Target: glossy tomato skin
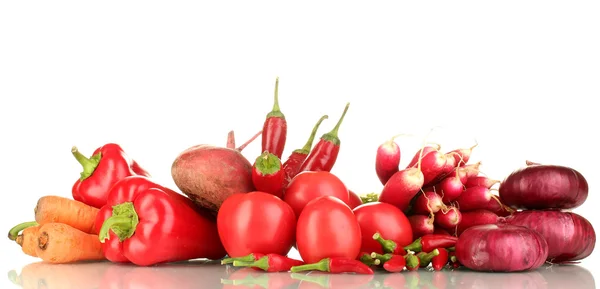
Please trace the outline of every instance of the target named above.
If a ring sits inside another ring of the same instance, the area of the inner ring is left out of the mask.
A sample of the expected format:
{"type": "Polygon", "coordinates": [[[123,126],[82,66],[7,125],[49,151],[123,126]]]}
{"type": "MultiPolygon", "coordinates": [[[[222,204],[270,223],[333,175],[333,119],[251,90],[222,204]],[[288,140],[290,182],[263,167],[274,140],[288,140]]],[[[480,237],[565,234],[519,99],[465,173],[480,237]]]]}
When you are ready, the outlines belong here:
{"type": "Polygon", "coordinates": [[[382,246],[375,240],[371,237],[378,231],[384,239],[392,240],[400,246],[404,247],[413,241],[413,232],[409,221],[406,215],[398,208],[390,204],[379,202],[370,202],[356,207],[353,211],[360,226],[362,238],[361,247],[361,251],[366,252],[376,252],[382,254],[382,246]]]}
{"type": "Polygon", "coordinates": [[[356,218],[349,206],[337,198],[330,196],[321,196],[308,203],[300,215],[298,221],[296,230],[297,248],[300,255],[305,263],[312,263],[328,257],[341,257],[355,259],[360,252],[361,242],[361,230],[356,218]]]}
{"type": "Polygon", "coordinates": [[[351,190],[347,190],[349,191],[349,200],[348,204],[351,209],[353,209],[363,204],[362,201],[358,195],[359,194],[357,194],[351,190]]]}
{"type": "Polygon", "coordinates": [[[347,205],[349,202],[349,193],[347,188],[343,182],[335,175],[326,171],[304,171],[295,176],[290,183],[284,194],[284,201],[290,205],[297,216],[299,216],[304,207],[311,201],[321,196],[332,196],[338,198],[347,205]]]}
{"type": "Polygon", "coordinates": [[[254,192],[233,194],[225,200],[219,210],[217,217],[217,225],[220,239],[229,257],[238,257],[247,255],[251,253],[261,253],[265,254],[272,253],[283,255],[287,254],[295,242],[296,224],[296,217],[291,207],[279,198],[271,194],[255,191],[254,192]]]}

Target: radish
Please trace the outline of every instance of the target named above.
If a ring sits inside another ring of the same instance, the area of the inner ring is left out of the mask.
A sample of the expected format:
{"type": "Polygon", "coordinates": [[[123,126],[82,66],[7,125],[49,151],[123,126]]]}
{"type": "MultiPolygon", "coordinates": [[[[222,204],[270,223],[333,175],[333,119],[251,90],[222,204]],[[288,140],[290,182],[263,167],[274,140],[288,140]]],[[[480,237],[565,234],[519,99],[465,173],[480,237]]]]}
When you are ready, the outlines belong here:
{"type": "Polygon", "coordinates": [[[588,183],[581,173],[569,167],[556,165],[545,165],[533,163],[528,161],[526,166],[518,169],[509,174],[501,183],[499,189],[499,196],[503,203],[516,209],[573,209],[582,205],[587,198],[588,194],[588,183]]]}
{"type": "Polygon", "coordinates": [[[524,211],[516,212],[502,221],[508,224],[527,227],[541,234],[545,239],[549,246],[548,261],[554,263],[571,262],[583,259],[590,255],[594,249],[596,240],[595,230],[587,219],[575,213],[569,212],[563,212],[556,210],[528,210],[524,211]]]}
{"type": "Polygon", "coordinates": [[[479,168],[481,164],[481,161],[478,162],[473,164],[464,165],[456,168],[452,170],[451,174],[455,174],[458,178],[460,178],[462,184],[466,184],[469,178],[476,176],[480,173],[479,168]]]}
{"type": "Polygon", "coordinates": [[[426,186],[431,184],[435,182],[438,177],[442,176],[451,172],[453,168],[449,168],[446,164],[447,164],[448,157],[444,154],[439,151],[432,151],[422,157],[421,162],[421,168],[424,178],[424,185],[426,186]]]}
{"type": "Polygon", "coordinates": [[[393,174],[399,171],[399,167],[401,156],[401,152],[398,144],[394,141],[396,137],[401,135],[396,135],[390,139],[380,145],[377,150],[376,157],[375,165],[376,173],[379,179],[383,185],[391,178],[393,174]]]}
{"type": "Polygon", "coordinates": [[[445,204],[449,204],[452,201],[459,197],[465,188],[459,176],[459,171],[461,170],[456,170],[454,175],[446,176],[436,187],[436,192],[442,196],[442,200],[445,204]]]}
{"type": "Polygon", "coordinates": [[[548,255],[549,246],[544,237],[535,231],[524,227],[505,224],[488,224],[484,225],[477,225],[467,229],[458,237],[458,241],[455,247],[457,260],[464,266],[472,270],[478,271],[511,272],[533,270],[538,268],[543,265],[548,255]]]}
{"type": "Polygon", "coordinates": [[[467,187],[473,187],[477,186],[482,187],[491,188],[495,185],[500,183],[502,181],[498,180],[492,179],[485,176],[474,176],[467,178],[465,185],[467,187]]]}
{"type": "Polygon", "coordinates": [[[490,211],[482,209],[477,210],[464,212],[464,211],[461,212],[462,216],[462,220],[457,227],[457,235],[459,236],[464,231],[469,228],[477,225],[490,224],[496,224],[499,218],[496,214],[490,211]]]}
{"type": "Polygon", "coordinates": [[[453,157],[457,166],[462,166],[466,164],[467,164],[470,159],[473,149],[478,146],[478,145],[477,141],[473,146],[469,148],[457,149],[451,151],[447,153],[449,156],[451,153],[453,157]]]}
{"type": "Polygon", "coordinates": [[[437,225],[451,232],[455,232],[456,226],[462,221],[462,215],[458,208],[451,206],[447,206],[446,209],[441,210],[435,213],[434,221],[435,225],[437,225]]]}
{"type": "Polygon", "coordinates": [[[413,235],[413,239],[416,239],[424,235],[433,234],[434,230],[434,219],[425,215],[409,215],[408,218],[412,229],[413,235]]]}
{"type": "Polygon", "coordinates": [[[415,166],[422,157],[433,151],[438,151],[441,149],[441,145],[437,144],[430,144],[423,147],[422,150],[417,151],[410,163],[408,164],[406,168],[416,167],[415,166]]]}
{"type": "Polygon", "coordinates": [[[434,226],[434,229],[433,234],[444,235],[452,235],[448,232],[449,231],[445,229],[437,226],[434,226]]]}
{"type": "Polygon", "coordinates": [[[513,209],[505,205],[500,201],[498,196],[497,195],[493,195],[490,199],[487,205],[483,208],[496,214],[497,216],[504,217],[508,216],[515,212],[513,209]]]}
{"type": "Polygon", "coordinates": [[[417,214],[426,215],[428,214],[433,215],[442,209],[446,208],[445,204],[443,203],[442,198],[438,194],[433,191],[422,191],[422,193],[418,194],[413,201],[411,210],[413,214],[417,214]]]}
{"type": "Polygon", "coordinates": [[[495,195],[491,193],[491,190],[485,187],[471,187],[464,190],[459,197],[454,200],[457,204],[458,208],[462,211],[466,211],[479,209],[486,208],[490,200],[494,199],[500,202],[495,195]]]}
{"type": "Polygon", "coordinates": [[[176,186],[199,206],[216,213],[225,199],[235,193],[247,193],[255,190],[252,178],[252,164],[240,152],[260,135],[262,131],[255,135],[248,141],[236,149],[230,148],[235,146],[234,135],[231,131],[228,135],[227,147],[219,147],[212,145],[204,144],[193,146],[181,152],[172,163],[171,174],[176,186]]]}

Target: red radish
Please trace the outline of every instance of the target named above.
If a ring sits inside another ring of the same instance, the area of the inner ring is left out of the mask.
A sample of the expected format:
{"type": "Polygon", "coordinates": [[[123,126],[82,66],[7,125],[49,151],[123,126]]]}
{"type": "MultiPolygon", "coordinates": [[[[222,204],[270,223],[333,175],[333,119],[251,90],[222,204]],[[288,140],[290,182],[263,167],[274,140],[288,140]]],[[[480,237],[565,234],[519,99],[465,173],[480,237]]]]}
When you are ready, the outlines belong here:
{"type": "Polygon", "coordinates": [[[513,209],[505,205],[500,201],[498,196],[497,195],[493,195],[492,197],[484,208],[485,209],[494,213],[498,216],[503,217],[505,217],[510,215],[515,212],[514,211],[513,209]]]}
{"type": "Polygon", "coordinates": [[[509,174],[501,183],[499,189],[499,196],[503,203],[516,209],[573,209],[580,206],[587,199],[588,193],[588,183],[581,173],[571,168],[565,166],[536,164],[531,162],[527,162],[527,166],[518,169],[509,174]]]}
{"type": "Polygon", "coordinates": [[[386,183],[393,174],[399,171],[399,165],[401,157],[401,152],[399,147],[394,139],[400,135],[397,135],[386,141],[379,146],[377,150],[375,161],[375,165],[376,173],[381,183],[385,185],[386,183]]]}
{"type": "Polygon", "coordinates": [[[485,176],[474,176],[468,178],[465,184],[466,187],[473,187],[477,186],[482,187],[491,188],[495,185],[500,183],[502,181],[498,180],[492,179],[485,176]]]}
{"type": "Polygon", "coordinates": [[[476,176],[480,173],[479,168],[481,164],[481,161],[476,163],[472,164],[465,165],[454,169],[452,171],[450,174],[456,174],[458,178],[460,178],[462,184],[466,184],[469,178],[472,177],[476,176]]]}
{"type": "Polygon", "coordinates": [[[549,246],[543,237],[538,233],[525,227],[503,224],[488,224],[474,226],[466,230],[461,234],[455,247],[456,251],[456,256],[460,264],[472,270],[477,271],[510,272],[533,270],[538,268],[543,265],[548,255],[549,246]]]}
{"type": "Polygon", "coordinates": [[[452,154],[455,160],[455,162],[457,166],[461,166],[467,164],[470,159],[473,149],[478,146],[478,145],[477,141],[476,144],[469,148],[465,149],[464,148],[460,149],[456,149],[449,152],[446,154],[452,154]]]}
{"type": "Polygon", "coordinates": [[[492,224],[496,224],[499,217],[494,213],[490,211],[482,209],[477,210],[464,212],[466,211],[461,212],[462,216],[462,220],[457,227],[457,235],[459,236],[464,231],[469,228],[477,225],[492,224]]]}
{"type": "Polygon", "coordinates": [[[439,211],[435,214],[434,223],[439,226],[450,231],[451,232],[455,232],[456,226],[460,223],[462,219],[462,215],[458,208],[451,206],[447,206],[447,208],[439,211]]]}
{"type": "Polygon", "coordinates": [[[589,221],[585,218],[575,213],[569,212],[563,212],[556,210],[527,210],[525,211],[515,212],[512,216],[506,217],[503,221],[511,225],[524,226],[541,234],[545,239],[549,246],[548,261],[555,263],[569,262],[581,260],[589,256],[595,248],[596,236],[594,229],[589,221]]]}
{"type": "Polygon", "coordinates": [[[406,168],[416,167],[414,166],[417,165],[417,164],[420,158],[421,158],[429,153],[433,151],[439,151],[442,147],[438,144],[431,144],[423,147],[423,149],[416,152],[413,158],[406,168]]]}
{"type": "Polygon", "coordinates": [[[492,194],[490,189],[483,187],[471,187],[464,190],[459,197],[454,200],[457,204],[458,208],[462,211],[467,211],[485,208],[488,206],[489,201],[494,199],[500,202],[494,194],[492,194]]]}
{"type": "Polygon", "coordinates": [[[447,157],[439,151],[432,151],[422,157],[421,162],[421,170],[423,174],[424,178],[424,185],[426,186],[431,184],[437,177],[445,174],[451,171],[444,171],[447,169],[446,165],[447,161],[447,157]]]}
{"type": "Polygon", "coordinates": [[[380,202],[388,203],[394,205],[406,213],[413,198],[420,190],[423,185],[423,175],[419,168],[409,168],[397,172],[390,178],[382,190],[379,197],[380,202]]]}
{"type": "Polygon", "coordinates": [[[258,157],[257,157],[253,165],[252,172],[252,180],[256,190],[274,195],[280,198],[283,198],[283,189],[285,174],[285,172],[282,168],[281,160],[275,155],[267,151],[266,151],[258,157]]]}
{"type": "Polygon", "coordinates": [[[416,239],[424,235],[433,234],[434,230],[434,222],[432,218],[424,215],[412,215],[407,217],[409,221],[411,226],[413,235],[413,239],[416,239]]]}
{"type": "Polygon", "coordinates": [[[432,191],[423,191],[417,195],[413,201],[411,210],[413,214],[418,214],[425,215],[429,214],[432,215],[442,209],[446,207],[443,202],[441,197],[436,193],[432,191]]]}
{"type": "Polygon", "coordinates": [[[446,229],[439,227],[435,226],[434,229],[433,234],[444,235],[453,235],[449,233],[446,229]]]}
{"type": "Polygon", "coordinates": [[[465,188],[459,176],[459,170],[456,170],[456,173],[454,175],[450,175],[446,177],[438,184],[437,189],[437,193],[442,196],[442,201],[447,204],[459,197],[465,188]]]}

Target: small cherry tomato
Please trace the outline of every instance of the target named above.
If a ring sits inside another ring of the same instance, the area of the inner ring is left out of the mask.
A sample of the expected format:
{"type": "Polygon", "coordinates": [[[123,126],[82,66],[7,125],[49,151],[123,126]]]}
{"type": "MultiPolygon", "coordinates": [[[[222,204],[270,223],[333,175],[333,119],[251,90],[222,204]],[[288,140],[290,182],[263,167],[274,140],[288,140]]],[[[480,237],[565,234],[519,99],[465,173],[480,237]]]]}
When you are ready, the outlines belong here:
{"type": "Polygon", "coordinates": [[[331,196],[321,196],[308,203],[302,211],[298,219],[296,231],[297,250],[305,263],[313,263],[329,257],[342,257],[352,259],[356,259],[360,252],[361,242],[361,233],[360,228],[355,216],[350,208],[340,200],[331,196]]]}
{"type": "Polygon", "coordinates": [[[347,190],[349,191],[349,200],[348,204],[351,209],[353,209],[357,207],[358,206],[363,204],[361,199],[358,194],[357,194],[351,190],[347,190]]]}
{"type": "Polygon", "coordinates": [[[413,234],[411,225],[406,215],[398,208],[390,204],[379,202],[370,202],[356,207],[353,211],[359,224],[361,229],[362,241],[361,251],[383,253],[381,244],[372,238],[377,231],[385,239],[394,241],[399,246],[403,247],[409,244],[413,241],[413,234]]]}
{"type": "Polygon", "coordinates": [[[274,253],[282,255],[286,255],[294,244],[296,228],[296,217],[291,207],[279,198],[269,193],[255,191],[255,192],[233,194],[225,200],[219,210],[217,217],[217,225],[220,239],[226,251],[230,257],[239,257],[254,253],[274,253]]]}
{"type": "Polygon", "coordinates": [[[347,188],[343,182],[335,175],[326,171],[303,171],[293,178],[285,192],[284,197],[284,201],[290,205],[298,217],[306,204],[315,199],[321,196],[332,196],[338,198],[347,205],[349,202],[349,193],[347,188]]]}

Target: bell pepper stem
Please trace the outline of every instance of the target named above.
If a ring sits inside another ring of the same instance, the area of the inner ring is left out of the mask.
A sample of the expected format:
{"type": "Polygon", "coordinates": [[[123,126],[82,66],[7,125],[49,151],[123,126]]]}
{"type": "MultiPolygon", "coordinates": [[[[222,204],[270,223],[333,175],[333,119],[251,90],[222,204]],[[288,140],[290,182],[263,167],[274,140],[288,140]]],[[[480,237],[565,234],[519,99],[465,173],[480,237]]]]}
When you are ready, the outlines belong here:
{"type": "Polygon", "coordinates": [[[103,223],[98,235],[100,242],[104,243],[106,239],[110,239],[109,231],[111,230],[118,236],[120,241],[123,241],[133,235],[139,221],[138,217],[132,202],[126,202],[121,204],[113,206],[113,212],[112,216],[106,219],[103,223]]]}
{"type": "Polygon", "coordinates": [[[92,175],[99,163],[101,158],[101,153],[98,153],[90,158],[85,157],[83,154],[81,154],[76,146],[73,146],[71,150],[72,153],[78,162],[82,165],[83,169],[83,170],[80,174],[80,180],[82,181],[88,178],[88,177],[92,175]]]}
{"type": "Polygon", "coordinates": [[[21,223],[15,226],[9,230],[8,234],[8,238],[13,241],[15,241],[17,238],[19,233],[23,230],[30,227],[38,225],[39,224],[35,221],[30,221],[32,222],[27,222],[21,223]]]}
{"type": "Polygon", "coordinates": [[[329,258],[325,258],[315,263],[301,265],[297,266],[293,266],[291,269],[291,272],[295,272],[308,271],[316,270],[324,272],[329,272],[329,258]]]}
{"type": "Polygon", "coordinates": [[[250,262],[235,260],[233,262],[233,266],[238,267],[254,267],[259,268],[265,271],[267,271],[269,267],[268,260],[268,256],[265,256],[255,261],[250,261],[250,262]]]}

